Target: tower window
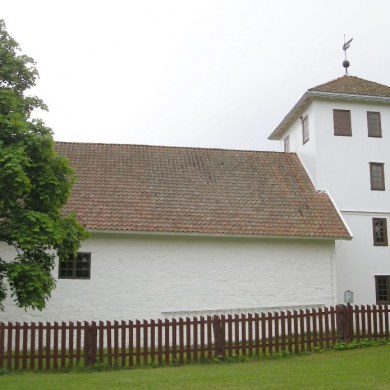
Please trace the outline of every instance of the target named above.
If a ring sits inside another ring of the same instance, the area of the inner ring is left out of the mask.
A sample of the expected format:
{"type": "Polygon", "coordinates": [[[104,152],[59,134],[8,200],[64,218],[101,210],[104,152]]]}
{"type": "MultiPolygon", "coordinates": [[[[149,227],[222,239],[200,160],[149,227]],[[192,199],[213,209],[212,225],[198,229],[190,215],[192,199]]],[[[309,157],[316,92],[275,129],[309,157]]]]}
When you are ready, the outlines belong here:
{"type": "Polygon", "coordinates": [[[284,151],[286,152],[290,152],[290,140],[288,135],[284,140],[284,151]]]}
{"type": "Polygon", "coordinates": [[[385,218],[373,218],[372,223],[373,221],[373,241],[375,246],[387,246],[388,244],[387,229],[387,219],[385,218]]]}
{"type": "Polygon", "coordinates": [[[351,114],[349,110],[338,110],[334,109],[333,111],[334,125],[334,135],[339,136],[352,136],[351,121],[351,114]]]}
{"type": "Polygon", "coordinates": [[[376,303],[379,304],[386,304],[390,303],[390,276],[388,275],[378,275],[376,276],[375,276],[376,298],[376,303]]]}
{"type": "Polygon", "coordinates": [[[367,116],[368,134],[369,137],[382,137],[381,123],[381,119],[380,112],[367,112],[367,116]]]}
{"type": "Polygon", "coordinates": [[[305,144],[308,140],[309,142],[309,129],[308,116],[305,116],[302,120],[302,132],[303,144],[305,144]]]}
{"type": "Polygon", "coordinates": [[[384,164],[382,163],[378,163],[370,162],[370,174],[371,190],[378,190],[382,191],[385,190],[384,168],[384,164]]]}

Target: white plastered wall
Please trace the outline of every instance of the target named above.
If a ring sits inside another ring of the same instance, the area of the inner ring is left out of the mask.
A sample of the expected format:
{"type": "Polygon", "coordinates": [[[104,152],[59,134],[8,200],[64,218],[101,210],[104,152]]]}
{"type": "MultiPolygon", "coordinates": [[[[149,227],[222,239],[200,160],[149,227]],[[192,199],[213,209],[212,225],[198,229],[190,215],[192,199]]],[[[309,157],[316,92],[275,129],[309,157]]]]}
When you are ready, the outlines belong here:
{"type": "Polygon", "coordinates": [[[338,261],[337,266],[338,282],[338,302],[343,303],[344,299],[343,295],[344,291],[349,290],[354,293],[354,304],[362,305],[371,304],[375,304],[376,300],[375,279],[375,275],[390,275],[390,246],[374,246],[373,241],[373,237],[372,218],[386,218],[390,221],[390,213],[378,213],[374,214],[366,213],[344,213],[344,217],[354,233],[354,239],[351,241],[342,241],[336,242],[336,250],[338,261]]]}
{"type": "Polygon", "coordinates": [[[390,211],[389,197],[386,191],[371,191],[370,179],[369,162],[375,162],[385,163],[385,184],[390,183],[389,153],[390,147],[390,138],[387,133],[390,126],[390,109],[386,106],[345,102],[324,102],[317,102],[316,109],[317,143],[316,147],[317,159],[317,188],[328,190],[331,194],[341,211],[390,211]],[[333,109],[350,110],[351,114],[352,136],[334,136],[333,109]],[[383,134],[382,138],[368,137],[367,122],[367,111],[376,111],[381,113],[382,130],[383,134]]]}
{"type": "MultiPolygon", "coordinates": [[[[80,249],[92,253],[90,280],[59,280],[46,309],[42,312],[18,310],[9,299],[4,312],[0,312],[0,321],[46,321],[117,320],[161,318],[164,312],[222,310],[256,307],[322,304],[328,306],[336,303],[334,240],[318,240],[198,237],[165,235],[111,234],[93,234],[80,249]]],[[[3,254],[6,249],[3,245],[0,250],[3,254]]]]}

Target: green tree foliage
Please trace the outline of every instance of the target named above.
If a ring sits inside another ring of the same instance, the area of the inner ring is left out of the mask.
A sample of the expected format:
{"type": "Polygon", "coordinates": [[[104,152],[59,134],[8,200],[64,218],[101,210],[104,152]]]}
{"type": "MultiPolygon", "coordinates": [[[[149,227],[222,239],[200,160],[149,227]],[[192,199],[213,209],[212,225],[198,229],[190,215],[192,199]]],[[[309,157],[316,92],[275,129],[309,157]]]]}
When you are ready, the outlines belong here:
{"type": "Polygon", "coordinates": [[[35,85],[38,73],[33,59],[20,53],[19,44],[7,33],[4,21],[0,19],[0,240],[15,248],[15,258],[6,260],[0,248],[0,309],[6,296],[8,284],[16,305],[23,308],[43,309],[55,285],[55,281],[51,272],[54,266],[55,257],[67,258],[75,254],[82,240],[87,237],[87,232],[76,220],[75,215],[71,214],[64,215],[60,212],[68,198],[75,179],[75,173],[71,168],[67,160],[55,152],[52,132],[41,120],[31,119],[31,114],[34,109],[48,109],[42,101],[34,96],[26,96],[25,92],[35,85]]]}

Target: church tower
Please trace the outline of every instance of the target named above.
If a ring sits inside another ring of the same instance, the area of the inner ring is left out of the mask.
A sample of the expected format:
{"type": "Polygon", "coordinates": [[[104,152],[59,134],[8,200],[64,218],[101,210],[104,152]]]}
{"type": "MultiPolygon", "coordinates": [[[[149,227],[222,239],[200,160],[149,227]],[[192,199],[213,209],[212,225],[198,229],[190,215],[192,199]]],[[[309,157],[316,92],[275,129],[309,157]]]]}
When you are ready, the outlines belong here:
{"type": "Polygon", "coordinates": [[[352,241],[337,241],[336,248],[338,302],[343,304],[346,291],[353,292],[353,304],[377,304],[390,303],[390,252],[387,227],[390,216],[390,87],[346,74],[341,77],[308,90],[272,133],[268,139],[280,141],[282,150],[296,153],[304,165],[317,189],[327,191],[346,222],[353,236],[352,241]]]}

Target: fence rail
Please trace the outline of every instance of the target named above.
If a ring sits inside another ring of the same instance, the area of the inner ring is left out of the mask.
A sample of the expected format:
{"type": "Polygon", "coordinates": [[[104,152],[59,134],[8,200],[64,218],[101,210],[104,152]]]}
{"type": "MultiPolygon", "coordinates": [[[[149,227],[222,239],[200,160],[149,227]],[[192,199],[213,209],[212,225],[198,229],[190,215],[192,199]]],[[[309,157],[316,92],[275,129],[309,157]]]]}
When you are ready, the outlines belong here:
{"type": "Polygon", "coordinates": [[[237,356],[269,355],[284,352],[297,353],[320,348],[326,350],[340,340],[348,342],[366,339],[389,339],[389,309],[388,305],[372,306],[339,306],[330,308],[281,312],[206,317],[164,320],[107,322],[31,323],[0,323],[0,368],[15,369],[62,369],[79,365],[103,364],[112,367],[136,367],[147,365],[181,364],[237,356]]]}

